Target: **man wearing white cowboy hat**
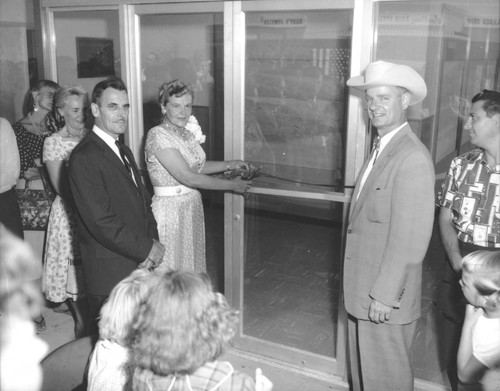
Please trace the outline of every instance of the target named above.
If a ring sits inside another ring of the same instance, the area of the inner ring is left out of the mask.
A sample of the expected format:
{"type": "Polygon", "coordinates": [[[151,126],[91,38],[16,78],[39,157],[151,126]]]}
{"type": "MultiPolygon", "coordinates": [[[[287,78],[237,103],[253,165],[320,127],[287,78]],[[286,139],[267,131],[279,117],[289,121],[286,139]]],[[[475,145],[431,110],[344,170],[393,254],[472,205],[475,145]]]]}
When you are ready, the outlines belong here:
{"type": "Polygon", "coordinates": [[[395,390],[399,391],[413,390],[414,384],[413,372],[410,357],[410,350],[420,312],[422,263],[431,237],[434,215],[434,167],[428,151],[412,131],[407,121],[407,108],[425,99],[427,89],[424,81],[418,73],[410,67],[377,60],[367,66],[364,76],[353,77],[347,81],[347,85],[365,91],[367,112],[371,123],[378,131],[377,145],[362,169],[352,197],[347,232],[344,268],[344,300],[348,318],[349,352],[353,390],[395,390]]]}

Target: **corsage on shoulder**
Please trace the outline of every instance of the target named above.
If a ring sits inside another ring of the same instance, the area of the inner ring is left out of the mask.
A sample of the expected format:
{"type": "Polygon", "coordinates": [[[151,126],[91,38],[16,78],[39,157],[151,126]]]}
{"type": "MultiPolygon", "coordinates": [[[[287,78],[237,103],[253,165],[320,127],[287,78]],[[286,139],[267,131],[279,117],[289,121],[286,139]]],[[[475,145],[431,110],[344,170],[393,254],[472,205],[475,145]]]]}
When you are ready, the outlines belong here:
{"type": "Polygon", "coordinates": [[[195,116],[191,115],[185,127],[185,128],[193,134],[196,142],[197,141],[200,145],[206,141],[206,137],[202,132],[201,126],[199,124],[195,116]]]}

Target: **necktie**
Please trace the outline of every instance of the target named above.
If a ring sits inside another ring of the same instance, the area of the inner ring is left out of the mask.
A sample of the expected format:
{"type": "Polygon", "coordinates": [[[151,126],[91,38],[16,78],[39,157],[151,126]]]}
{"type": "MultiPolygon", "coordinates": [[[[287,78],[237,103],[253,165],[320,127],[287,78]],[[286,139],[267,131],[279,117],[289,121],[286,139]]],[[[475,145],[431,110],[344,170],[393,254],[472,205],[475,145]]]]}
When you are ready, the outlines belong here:
{"type": "Polygon", "coordinates": [[[117,140],[115,142],[119,150],[120,155],[127,170],[130,176],[132,177],[132,173],[129,161],[126,155],[125,149],[123,144],[117,140]]]}
{"type": "Polygon", "coordinates": [[[374,164],[377,158],[380,151],[380,147],[381,141],[380,137],[378,137],[374,140],[372,148],[372,155],[374,155],[373,160],[373,164],[374,164]]]}

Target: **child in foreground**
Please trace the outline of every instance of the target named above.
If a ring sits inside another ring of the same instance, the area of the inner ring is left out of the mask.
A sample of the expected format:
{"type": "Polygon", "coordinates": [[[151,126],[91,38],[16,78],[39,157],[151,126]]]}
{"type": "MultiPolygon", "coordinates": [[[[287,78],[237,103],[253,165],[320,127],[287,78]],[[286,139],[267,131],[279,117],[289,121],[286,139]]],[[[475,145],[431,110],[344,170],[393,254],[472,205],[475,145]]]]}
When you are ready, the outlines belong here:
{"type": "Polygon", "coordinates": [[[460,281],[464,295],[468,302],[457,358],[458,378],[463,383],[480,383],[483,390],[500,390],[500,251],[477,251],[466,255],[463,259],[462,279],[460,281]]]}
{"type": "Polygon", "coordinates": [[[128,346],[131,326],[140,304],[145,298],[157,275],[144,269],[137,269],[116,285],[101,310],[99,324],[99,337],[90,359],[88,375],[88,391],[127,391],[132,390],[132,377],[134,369],[128,346]]]}
{"type": "Polygon", "coordinates": [[[272,391],[272,384],[258,369],[259,377],[258,385],[249,375],[234,370],[229,362],[217,360],[221,355],[235,333],[238,320],[237,312],[230,309],[224,296],[214,291],[207,275],[198,273],[181,271],[171,271],[161,276],[155,287],[141,306],[133,328],[134,335],[132,345],[133,356],[136,366],[132,388],[136,391],[227,391],[231,390],[246,391],[272,391]]]}
{"type": "Polygon", "coordinates": [[[7,229],[4,225],[0,223],[0,390],[8,391],[37,391],[41,389],[43,375],[40,363],[48,351],[48,344],[35,334],[35,326],[32,320],[41,314],[43,303],[41,292],[30,276],[39,274],[41,266],[29,245],[7,229]]]}

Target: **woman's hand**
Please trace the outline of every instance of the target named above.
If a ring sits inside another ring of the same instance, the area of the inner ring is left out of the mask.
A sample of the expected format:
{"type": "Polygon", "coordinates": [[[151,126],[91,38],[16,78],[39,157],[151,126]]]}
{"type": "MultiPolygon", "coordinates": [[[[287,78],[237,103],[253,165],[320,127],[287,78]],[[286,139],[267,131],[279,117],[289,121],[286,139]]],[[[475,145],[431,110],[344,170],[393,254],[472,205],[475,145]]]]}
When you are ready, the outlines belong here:
{"type": "Polygon", "coordinates": [[[24,178],[27,180],[33,180],[40,179],[41,177],[40,172],[38,167],[30,167],[32,168],[28,168],[24,173],[24,178]]]}
{"type": "Polygon", "coordinates": [[[233,187],[232,189],[235,193],[242,194],[246,193],[251,187],[252,183],[252,181],[244,180],[239,177],[236,178],[231,180],[231,183],[233,187]]]}
{"type": "Polygon", "coordinates": [[[251,168],[256,169],[251,164],[245,161],[239,160],[233,160],[229,161],[227,166],[229,170],[234,170],[239,169],[250,170],[251,168]]]}

